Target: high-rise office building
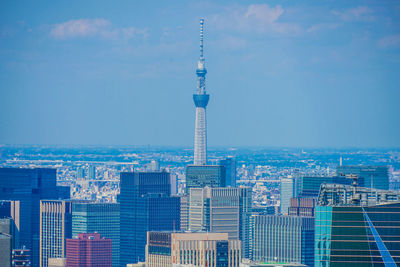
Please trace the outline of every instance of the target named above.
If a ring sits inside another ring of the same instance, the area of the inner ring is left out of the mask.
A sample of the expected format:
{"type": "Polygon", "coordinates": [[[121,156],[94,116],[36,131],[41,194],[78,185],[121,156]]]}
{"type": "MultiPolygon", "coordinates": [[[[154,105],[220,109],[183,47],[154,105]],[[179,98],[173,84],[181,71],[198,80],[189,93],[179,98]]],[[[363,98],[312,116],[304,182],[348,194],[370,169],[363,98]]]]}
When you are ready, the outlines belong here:
{"type": "MultiPolygon", "coordinates": [[[[11,267],[11,263],[12,243],[12,235],[0,231],[0,262],[1,266],[7,267],[11,267]]],[[[5,222],[1,221],[6,219],[1,219],[0,222],[1,225],[5,222]]]]}
{"type": "Polygon", "coordinates": [[[103,237],[97,233],[80,233],[77,238],[69,239],[66,240],[66,261],[68,267],[112,267],[112,241],[103,237]]]}
{"type": "Polygon", "coordinates": [[[185,266],[199,266],[232,267],[239,267],[241,260],[241,249],[240,240],[230,240],[227,233],[185,232],[154,232],[152,231],[147,233],[146,258],[146,267],[162,267],[185,266]]]}
{"type": "MultiPolygon", "coordinates": [[[[351,185],[353,181],[345,176],[300,176],[296,181],[296,192],[295,196],[303,198],[314,198],[318,197],[319,191],[322,184],[327,183],[344,184],[351,185]]],[[[364,186],[364,181],[361,176],[358,180],[358,186],[364,186]]]]}
{"type": "Polygon", "coordinates": [[[370,188],[374,188],[384,190],[389,190],[389,181],[388,168],[385,166],[363,166],[337,166],[336,171],[338,175],[354,174],[359,176],[359,186],[370,188]]]}
{"type": "Polygon", "coordinates": [[[206,165],[202,166],[188,165],[186,168],[186,192],[190,192],[190,188],[202,188],[206,186],[211,187],[226,187],[226,171],[224,166],[216,165],[206,165]]]}
{"type": "Polygon", "coordinates": [[[160,166],[159,161],[153,160],[152,159],[148,167],[150,169],[148,170],[152,172],[156,172],[160,171],[160,166]]]}
{"type": "Polygon", "coordinates": [[[290,201],[295,195],[295,182],[293,177],[287,177],[289,178],[285,178],[281,179],[280,190],[280,204],[281,214],[287,215],[288,213],[288,209],[290,205],[290,201]]]}
{"type": "Polygon", "coordinates": [[[313,245],[314,241],[314,218],[310,217],[284,216],[260,215],[254,215],[254,239],[252,255],[254,261],[291,263],[298,263],[305,264],[308,266],[314,266],[314,249],[313,245]]]}
{"type": "Polygon", "coordinates": [[[48,258],[54,258],[65,257],[66,249],[66,239],[72,237],[72,207],[71,209],[72,202],[63,200],[41,200],[40,203],[40,267],[48,267],[48,258]]]}
{"type": "Polygon", "coordinates": [[[5,234],[10,236],[11,240],[11,248],[19,247],[19,238],[20,224],[19,207],[20,202],[18,201],[0,200],[0,233],[5,234]]]}
{"type": "Polygon", "coordinates": [[[300,216],[313,217],[315,216],[316,198],[301,198],[295,197],[297,198],[292,198],[290,201],[289,214],[287,215],[296,216],[300,216]]]}
{"type": "Polygon", "coordinates": [[[362,187],[355,187],[346,185],[330,184],[324,184],[321,188],[321,192],[317,202],[315,221],[316,219],[315,232],[315,267],[332,266],[352,266],[356,267],[373,266],[400,266],[400,192],[374,189],[362,187]]]}
{"type": "Polygon", "coordinates": [[[180,217],[181,221],[180,222],[180,226],[181,230],[188,230],[189,228],[189,196],[187,195],[182,195],[184,196],[180,196],[181,201],[180,204],[180,217]]]}
{"type": "Polygon", "coordinates": [[[209,94],[207,94],[205,85],[206,75],[207,71],[205,67],[205,60],[203,52],[203,33],[204,19],[200,19],[200,56],[197,67],[196,71],[197,77],[197,89],[195,94],[193,94],[193,98],[196,108],[195,133],[194,160],[194,165],[207,165],[207,134],[206,111],[206,107],[208,103],[209,99],[209,94]]]}
{"type": "Polygon", "coordinates": [[[236,162],[235,158],[231,157],[226,157],[228,158],[219,161],[219,165],[224,166],[226,171],[226,186],[230,186],[235,187],[236,185],[236,181],[237,177],[236,172],[236,162]]]}
{"type": "Polygon", "coordinates": [[[30,251],[32,266],[39,267],[39,251],[40,229],[40,199],[57,199],[59,191],[56,182],[56,169],[37,168],[33,169],[17,168],[0,168],[0,199],[14,200],[19,201],[13,210],[19,214],[19,218],[16,218],[15,222],[17,226],[19,238],[14,246],[17,248],[24,246],[30,251]]]}
{"type": "Polygon", "coordinates": [[[146,231],[154,230],[158,231],[167,230],[180,229],[180,197],[170,197],[170,180],[169,173],[165,172],[142,172],[126,173],[121,173],[121,189],[120,198],[121,220],[120,264],[125,265],[129,263],[134,263],[145,260],[146,231]]]}
{"type": "Polygon", "coordinates": [[[228,233],[230,239],[240,239],[242,242],[242,258],[248,257],[249,249],[249,218],[251,214],[252,200],[252,193],[251,188],[247,187],[233,188],[214,188],[206,187],[204,188],[191,188],[189,202],[189,230],[194,231],[206,231],[220,233],[228,233]]]}
{"type": "Polygon", "coordinates": [[[88,179],[93,180],[97,179],[96,178],[96,166],[92,165],[91,164],[88,168],[88,179]]]}
{"type": "Polygon", "coordinates": [[[77,172],[77,178],[80,179],[84,179],[85,177],[85,172],[83,167],[78,167],[77,172]]]}
{"type": "Polygon", "coordinates": [[[81,233],[99,233],[101,236],[112,240],[112,261],[114,267],[119,267],[120,247],[120,203],[73,203],[72,208],[72,236],[77,237],[81,233]]]}

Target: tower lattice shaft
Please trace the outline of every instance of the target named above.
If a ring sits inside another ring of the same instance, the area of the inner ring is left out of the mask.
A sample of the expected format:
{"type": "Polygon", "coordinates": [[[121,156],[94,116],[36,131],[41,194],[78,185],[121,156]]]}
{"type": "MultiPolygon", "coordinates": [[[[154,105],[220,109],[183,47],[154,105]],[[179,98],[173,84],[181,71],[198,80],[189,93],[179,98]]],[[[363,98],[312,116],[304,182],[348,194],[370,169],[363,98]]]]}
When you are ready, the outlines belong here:
{"type": "Polygon", "coordinates": [[[206,92],[205,83],[206,74],[205,61],[203,51],[203,35],[204,19],[200,19],[200,56],[197,67],[196,71],[197,79],[197,88],[196,93],[192,96],[196,107],[195,135],[194,160],[194,165],[207,165],[207,134],[206,111],[206,107],[209,100],[209,96],[206,92]]]}

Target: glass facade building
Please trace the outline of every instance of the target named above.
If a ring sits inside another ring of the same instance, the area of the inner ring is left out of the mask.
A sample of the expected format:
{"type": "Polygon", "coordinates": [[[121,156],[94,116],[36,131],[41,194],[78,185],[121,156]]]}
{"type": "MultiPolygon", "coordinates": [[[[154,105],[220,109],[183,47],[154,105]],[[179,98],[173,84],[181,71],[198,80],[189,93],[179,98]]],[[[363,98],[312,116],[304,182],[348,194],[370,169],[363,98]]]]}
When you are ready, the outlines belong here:
{"type": "MultiPolygon", "coordinates": [[[[318,197],[319,192],[321,185],[325,183],[329,183],[351,185],[353,181],[352,179],[349,179],[344,176],[303,176],[298,178],[296,182],[297,184],[297,196],[303,198],[307,198],[318,197]]],[[[359,178],[358,181],[359,186],[363,186],[364,184],[363,178],[359,178]]]]}
{"type": "Polygon", "coordinates": [[[290,201],[295,195],[295,182],[294,178],[283,178],[282,180],[281,178],[280,195],[280,204],[281,214],[288,215],[288,210],[290,205],[290,201]]]}
{"type": "Polygon", "coordinates": [[[324,185],[321,189],[321,196],[319,197],[316,209],[315,244],[315,267],[335,266],[370,267],[377,266],[400,266],[400,192],[395,192],[380,190],[372,190],[369,188],[356,188],[351,186],[335,185],[324,185]]]}
{"type": "Polygon", "coordinates": [[[188,165],[186,168],[186,192],[190,192],[190,188],[202,188],[206,186],[211,187],[226,187],[226,171],[224,166],[216,165],[188,165]]]}
{"type": "Polygon", "coordinates": [[[119,267],[120,247],[120,203],[73,203],[72,208],[72,236],[77,237],[79,233],[99,233],[101,236],[112,240],[112,261],[114,267],[119,267]]]}
{"type": "Polygon", "coordinates": [[[301,198],[295,197],[297,198],[293,198],[290,200],[289,215],[294,216],[303,216],[314,217],[315,215],[315,210],[317,198],[301,198]]]}
{"type": "Polygon", "coordinates": [[[242,243],[242,258],[249,257],[249,222],[252,209],[252,191],[250,187],[230,188],[214,188],[206,187],[204,188],[190,188],[189,211],[189,230],[194,231],[198,230],[219,233],[228,233],[230,239],[240,239],[242,243]]]}
{"type": "Polygon", "coordinates": [[[0,168],[0,200],[14,200],[18,201],[17,213],[20,217],[16,221],[19,238],[16,241],[15,247],[18,248],[24,247],[30,250],[31,256],[31,263],[33,267],[39,267],[39,259],[40,221],[40,199],[59,199],[59,192],[64,192],[64,190],[59,190],[56,184],[56,169],[36,168],[32,169],[24,168],[0,168]]]}
{"type": "Polygon", "coordinates": [[[254,231],[253,235],[254,241],[252,245],[252,256],[254,261],[263,262],[301,263],[310,266],[314,266],[314,217],[282,216],[260,215],[253,215],[254,231]]]}
{"type": "Polygon", "coordinates": [[[180,229],[180,197],[170,197],[171,188],[170,185],[170,174],[166,172],[140,172],[128,173],[121,173],[120,215],[121,213],[120,244],[120,263],[122,267],[129,263],[134,263],[145,260],[146,231],[156,231],[180,229]]]}
{"type": "Polygon", "coordinates": [[[389,190],[389,181],[388,168],[385,166],[338,166],[336,171],[338,175],[343,174],[343,175],[350,174],[355,174],[359,176],[363,183],[359,182],[359,186],[384,190],[389,190]]]}
{"type": "Polygon", "coordinates": [[[235,187],[236,185],[237,174],[236,173],[236,162],[235,158],[231,157],[226,157],[228,158],[219,161],[219,165],[224,166],[226,171],[226,186],[230,186],[235,187]]]}

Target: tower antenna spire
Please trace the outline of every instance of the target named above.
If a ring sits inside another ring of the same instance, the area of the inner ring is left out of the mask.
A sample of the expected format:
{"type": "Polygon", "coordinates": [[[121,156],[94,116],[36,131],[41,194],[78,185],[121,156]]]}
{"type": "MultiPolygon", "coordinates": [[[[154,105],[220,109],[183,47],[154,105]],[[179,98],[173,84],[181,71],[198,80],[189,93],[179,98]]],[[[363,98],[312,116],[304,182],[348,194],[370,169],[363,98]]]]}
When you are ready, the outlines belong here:
{"type": "Polygon", "coordinates": [[[202,17],[200,20],[200,60],[203,60],[204,62],[204,55],[203,51],[204,47],[203,44],[204,24],[204,20],[202,17]]]}

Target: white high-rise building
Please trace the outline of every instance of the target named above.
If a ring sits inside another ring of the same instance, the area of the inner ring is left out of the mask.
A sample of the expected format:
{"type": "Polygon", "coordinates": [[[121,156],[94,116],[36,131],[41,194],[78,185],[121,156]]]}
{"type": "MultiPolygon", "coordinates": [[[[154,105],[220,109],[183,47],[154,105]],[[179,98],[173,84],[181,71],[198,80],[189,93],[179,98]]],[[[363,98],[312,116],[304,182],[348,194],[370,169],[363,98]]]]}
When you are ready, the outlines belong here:
{"type": "Polygon", "coordinates": [[[280,195],[280,202],[281,214],[286,215],[288,215],[288,209],[290,205],[290,202],[291,198],[295,197],[295,182],[293,177],[289,176],[289,177],[282,179],[281,178],[280,195]]]}

